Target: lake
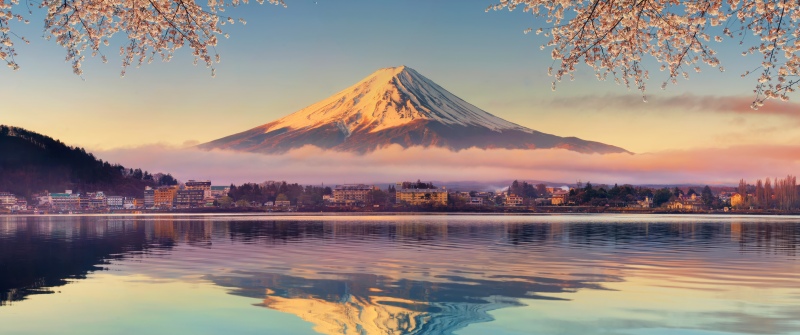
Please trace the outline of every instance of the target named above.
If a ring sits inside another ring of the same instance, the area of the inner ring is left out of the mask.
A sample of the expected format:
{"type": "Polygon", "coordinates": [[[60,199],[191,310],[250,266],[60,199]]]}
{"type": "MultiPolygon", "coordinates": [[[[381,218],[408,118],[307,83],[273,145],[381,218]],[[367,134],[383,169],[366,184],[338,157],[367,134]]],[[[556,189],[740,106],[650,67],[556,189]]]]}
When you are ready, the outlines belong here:
{"type": "Polygon", "coordinates": [[[312,216],[233,215],[156,215],[152,216],[0,216],[0,334],[538,334],[714,334],[800,334],[800,217],[653,215],[548,215],[526,216],[484,215],[312,216]]]}

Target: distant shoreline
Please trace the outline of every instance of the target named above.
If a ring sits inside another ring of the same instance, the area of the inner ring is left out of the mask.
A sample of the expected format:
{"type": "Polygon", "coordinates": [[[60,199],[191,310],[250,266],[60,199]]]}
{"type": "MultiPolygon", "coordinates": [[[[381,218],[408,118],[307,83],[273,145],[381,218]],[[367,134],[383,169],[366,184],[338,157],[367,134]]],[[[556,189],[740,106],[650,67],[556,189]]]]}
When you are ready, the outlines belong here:
{"type": "Polygon", "coordinates": [[[101,216],[105,215],[124,216],[200,215],[211,214],[296,216],[410,216],[417,215],[421,216],[430,215],[484,215],[488,216],[497,215],[547,215],[570,214],[611,214],[634,215],[706,215],[733,216],[737,215],[786,216],[793,216],[800,215],[800,211],[733,210],[729,211],[716,210],[704,211],[672,211],[664,209],[643,209],[571,206],[573,207],[557,207],[557,211],[553,207],[541,208],[502,208],[487,210],[472,210],[466,211],[446,209],[437,209],[427,210],[419,209],[410,211],[347,209],[338,208],[334,209],[328,208],[324,210],[297,209],[285,210],[271,210],[259,208],[239,208],[223,209],[211,208],[160,210],[125,210],[103,211],[49,211],[0,213],[0,216],[82,216],[101,216]]]}

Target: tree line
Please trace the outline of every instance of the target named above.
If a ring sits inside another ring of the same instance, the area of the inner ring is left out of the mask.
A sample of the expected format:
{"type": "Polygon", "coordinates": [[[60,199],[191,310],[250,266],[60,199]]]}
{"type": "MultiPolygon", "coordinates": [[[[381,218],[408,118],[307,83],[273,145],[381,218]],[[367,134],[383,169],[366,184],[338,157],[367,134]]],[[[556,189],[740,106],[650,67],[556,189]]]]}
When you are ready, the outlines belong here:
{"type": "Polygon", "coordinates": [[[797,209],[800,205],[800,199],[796,177],[792,175],[788,175],[783,179],[776,178],[772,179],[768,178],[764,180],[758,179],[755,185],[750,185],[743,179],[741,179],[737,188],[737,192],[743,196],[743,201],[742,206],[763,209],[769,209],[786,210],[797,209]]]}
{"type": "Polygon", "coordinates": [[[265,184],[247,183],[238,186],[231,184],[227,196],[219,200],[221,206],[229,206],[234,203],[238,206],[248,206],[253,203],[257,203],[262,205],[267,202],[284,201],[289,201],[294,205],[323,205],[323,195],[332,195],[332,189],[326,186],[302,185],[295,183],[288,183],[284,181],[279,183],[269,183],[265,184]]]}
{"type": "Polygon", "coordinates": [[[157,181],[149,172],[138,169],[127,169],[121,165],[103,161],[79,147],[72,147],[50,137],[16,127],[0,125],[0,178],[0,190],[28,197],[35,193],[44,191],[61,192],[66,189],[82,192],[104,191],[111,194],[135,197],[141,197],[141,192],[146,186],[173,185],[178,183],[170,174],[162,175],[157,181]]]}

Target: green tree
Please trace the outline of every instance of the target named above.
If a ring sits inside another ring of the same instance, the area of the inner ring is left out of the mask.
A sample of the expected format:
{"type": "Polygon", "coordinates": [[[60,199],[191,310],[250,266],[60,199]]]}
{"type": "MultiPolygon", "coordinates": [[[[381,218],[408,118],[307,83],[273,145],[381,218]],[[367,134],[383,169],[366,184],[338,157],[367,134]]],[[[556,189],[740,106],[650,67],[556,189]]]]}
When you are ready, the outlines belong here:
{"type": "Polygon", "coordinates": [[[160,177],[158,183],[160,185],[169,186],[178,184],[178,182],[171,174],[167,174],[160,177]]]}
{"type": "Polygon", "coordinates": [[[701,199],[704,205],[708,206],[710,207],[714,201],[714,197],[712,192],[709,186],[707,185],[702,189],[701,194],[701,199]]]}
{"type": "Polygon", "coordinates": [[[382,190],[378,189],[374,189],[368,193],[368,201],[372,204],[376,204],[383,205],[387,203],[389,197],[388,193],[382,190]]]}
{"type": "Polygon", "coordinates": [[[232,198],[228,196],[223,196],[216,200],[216,201],[221,208],[228,208],[232,206],[233,202],[233,198],[232,198]]]}
{"type": "Polygon", "coordinates": [[[655,207],[658,207],[669,201],[672,196],[673,196],[673,192],[671,191],[667,188],[663,188],[656,191],[653,196],[653,202],[655,207]]]}

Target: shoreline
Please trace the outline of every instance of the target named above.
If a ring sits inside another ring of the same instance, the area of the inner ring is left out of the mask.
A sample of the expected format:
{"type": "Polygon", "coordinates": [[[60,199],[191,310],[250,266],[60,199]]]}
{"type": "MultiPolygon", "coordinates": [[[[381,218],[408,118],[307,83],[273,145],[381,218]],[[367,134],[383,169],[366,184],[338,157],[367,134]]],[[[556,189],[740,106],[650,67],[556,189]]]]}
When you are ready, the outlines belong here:
{"type": "Polygon", "coordinates": [[[529,215],[533,216],[546,215],[580,215],[603,214],[638,215],[703,215],[726,216],[800,216],[800,211],[733,210],[729,211],[716,210],[708,211],[673,211],[661,209],[636,209],[593,207],[559,207],[557,211],[550,207],[545,210],[537,208],[507,208],[492,210],[472,210],[468,211],[447,209],[435,210],[426,210],[422,209],[412,210],[360,210],[336,208],[337,209],[315,210],[303,209],[277,210],[254,208],[226,209],[210,209],[206,208],[194,209],[154,210],[133,210],[50,212],[46,211],[32,211],[0,213],[0,216],[34,217],[39,216],[134,216],[199,215],[282,216],[434,216],[443,215],[512,216],[529,215]]]}

